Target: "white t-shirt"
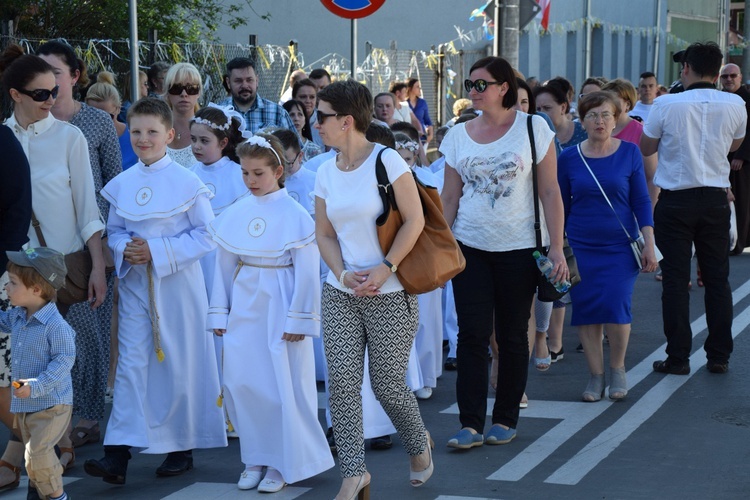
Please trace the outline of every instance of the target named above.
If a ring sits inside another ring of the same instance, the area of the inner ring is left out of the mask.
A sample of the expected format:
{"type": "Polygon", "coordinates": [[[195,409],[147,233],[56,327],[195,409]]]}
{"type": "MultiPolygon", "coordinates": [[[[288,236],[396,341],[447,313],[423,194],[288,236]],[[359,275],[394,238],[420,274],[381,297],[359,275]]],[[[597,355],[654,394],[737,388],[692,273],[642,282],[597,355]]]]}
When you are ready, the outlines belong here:
{"type": "Polygon", "coordinates": [[[407,101],[400,103],[402,108],[398,109],[394,109],[393,117],[398,120],[407,123],[411,123],[411,115],[410,108],[407,101]]]}
{"type": "Polygon", "coordinates": [[[315,186],[316,173],[307,169],[300,167],[298,171],[291,175],[285,178],[285,186],[289,196],[299,203],[311,215],[315,214],[314,202],[312,193],[315,186]]]}
{"type": "MultiPolygon", "coordinates": [[[[527,128],[527,114],[518,111],[514,123],[502,138],[488,144],[478,144],[467,134],[465,122],[449,129],[439,149],[444,154],[447,168],[454,168],[464,182],[456,218],[452,228],[456,238],[469,247],[487,251],[499,252],[536,247],[534,224],[534,205],[531,149],[527,128]]],[[[543,160],[555,135],[542,117],[534,115],[532,119],[538,162],[543,160]]],[[[540,219],[543,245],[549,245],[549,240],[543,210],[540,202],[540,219]]]]}
{"type": "Polygon", "coordinates": [[[711,89],[698,88],[675,94],[664,95],[656,99],[643,129],[643,135],[660,140],[658,147],[658,163],[653,183],[662,189],[677,190],[705,187],[729,188],[730,165],[727,157],[732,141],[744,137],[746,132],[747,114],[743,99],[735,94],[711,89]]]}
{"type": "MultiPolygon", "coordinates": [[[[336,232],[341,249],[345,270],[357,271],[369,269],[381,263],[385,257],[380,247],[377,235],[376,218],[383,213],[383,205],[378,190],[375,166],[377,155],[383,146],[375,145],[373,151],[363,164],[353,171],[342,171],[336,166],[335,157],[322,164],[317,172],[314,195],[324,200],[326,204],[326,214],[336,232]]],[[[392,184],[403,174],[411,175],[408,165],[394,149],[384,152],[382,158],[389,179],[392,184]]],[[[403,289],[394,272],[380,288],[382,294],[397,291],[403,289]]],[[[329,272],[326,282],[340,290],[351,293],[352,291],[341,286],[338,277],[329,272]]]]}
{"type": "Polygon", "coordinates": [[[653,104],[645,104],[640,101],[637,101],[636,104],[629,114],[629,116],[634,117],[639,117],[645,122],[646,122],[653,104]]]}

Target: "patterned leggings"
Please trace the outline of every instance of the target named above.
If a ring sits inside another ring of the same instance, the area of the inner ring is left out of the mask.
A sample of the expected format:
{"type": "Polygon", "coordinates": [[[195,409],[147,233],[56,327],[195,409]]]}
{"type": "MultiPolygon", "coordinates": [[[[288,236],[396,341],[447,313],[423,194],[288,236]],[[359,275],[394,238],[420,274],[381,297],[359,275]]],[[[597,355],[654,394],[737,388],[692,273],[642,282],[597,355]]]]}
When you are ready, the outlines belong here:
{"type": "Polygon", "coordinates": [[[400,291],[372,297],[356,297],[325,283],[322,297],[324,345],[329,375],[330,407],[335,440],[337,444],[342,477],[360,476],[366,472],[362,415],[361,389],[364,373],[364,353],[367,345],[369,356],[369,373],[374,394],[394,425],[409,456],[417,456],[427,448],[425,429],[415,397],[404,382],[410,351],[418,327],[418,310],[417,297],[400,291]]]}

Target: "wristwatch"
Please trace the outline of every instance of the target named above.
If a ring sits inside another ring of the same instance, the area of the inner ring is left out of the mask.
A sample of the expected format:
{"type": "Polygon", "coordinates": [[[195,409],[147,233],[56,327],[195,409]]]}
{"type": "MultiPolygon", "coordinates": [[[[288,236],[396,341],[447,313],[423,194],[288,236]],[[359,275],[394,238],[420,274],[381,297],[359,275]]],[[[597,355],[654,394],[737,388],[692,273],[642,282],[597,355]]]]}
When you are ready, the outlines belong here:
{"type": "Polygon", "coordinates": [[[388,260],[384,258],[383,261],[384,264],[389,268],[392,273],[396,273],[397,269],[397,266],[388,261],[388,260]]]}

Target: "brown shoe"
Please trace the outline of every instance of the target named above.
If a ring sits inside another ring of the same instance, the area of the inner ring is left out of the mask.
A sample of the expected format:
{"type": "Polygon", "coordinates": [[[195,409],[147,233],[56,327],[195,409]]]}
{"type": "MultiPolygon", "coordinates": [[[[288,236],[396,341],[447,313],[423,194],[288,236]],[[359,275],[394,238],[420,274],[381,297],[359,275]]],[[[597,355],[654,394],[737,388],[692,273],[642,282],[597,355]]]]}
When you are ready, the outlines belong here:
{"type": "Polygon", "coordinates": [[[724,362],[708,361],[706,367],[709,372],[717,374],[723,374],[727,373],[728,369],[728,362],[724,362]]]}
{"type": "Polygon", "coordinates": [[[73,429],[69,437],[74,448],[82,446],[89,443],[95,443],[99,442],[101,438],[99,426],[100,425],[96,424],[90,428],[82,427],[78,426],[73,429]]]}
{"type": "Polygon", "coordinates": [[[14,478],[4,484],[0,484],[0,492],[7,491],[19,487],[21,468],[13,465],[3,460],[0,460],[0,467],[8,469],[14,474],[14,478]]]}

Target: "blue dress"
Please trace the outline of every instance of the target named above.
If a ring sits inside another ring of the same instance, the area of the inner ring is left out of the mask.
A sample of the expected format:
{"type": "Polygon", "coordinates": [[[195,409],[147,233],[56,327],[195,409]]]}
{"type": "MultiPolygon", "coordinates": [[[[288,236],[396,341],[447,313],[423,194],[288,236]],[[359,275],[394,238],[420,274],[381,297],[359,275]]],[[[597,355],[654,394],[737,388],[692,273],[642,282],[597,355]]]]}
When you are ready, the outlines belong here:
{"type": "MultiPolygon", "coordinates": [[[[603,324],[628,324],[632,322],[631,301],[635,281],[639,272],[626,235],[580,157],[577,148],[564,149],[558,161],[558,178],[565,208],[567,236],[577,259],[582,282],[570,291],[574,303],[571,325],[603,324]]],[[[641,153],[636,145],[622,141],[617,151],[606,158],[585,158],[613,205],[620,219],[632,237],[637,237],[638,227],[653,226],[651,204],[647,189],[641,153]]]]}

